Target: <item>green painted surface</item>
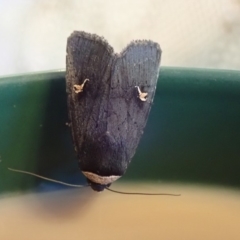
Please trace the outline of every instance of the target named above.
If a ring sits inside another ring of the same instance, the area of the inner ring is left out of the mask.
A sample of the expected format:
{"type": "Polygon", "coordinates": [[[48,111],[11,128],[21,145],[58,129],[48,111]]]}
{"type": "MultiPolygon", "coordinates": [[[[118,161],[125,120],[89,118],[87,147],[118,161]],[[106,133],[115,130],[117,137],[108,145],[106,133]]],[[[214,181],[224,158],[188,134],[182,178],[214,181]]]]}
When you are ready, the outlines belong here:
{"type": "MultiPolygon", "coordinates": [[[[136,154],[126,174],[121,181],[140,180],[147,180],[156,181],[161,180],[222,185],[240,187],[240,71],[225,71],[201,69],[162,68],[160,73],[156,96],[146,129],[136,154]]],[[[5,77],[0,78],[0,192],[9,192],[17,190],[24,190],[38,186],[44,190],[47,183],[30,176],[15,173],[8,171],[7,167],[30,171],[60,180],[75,183],[84,183],[84,178],[78,169],[69,129],[66,125],[68,120],[67,113],[64,71],[5,77]]]]}

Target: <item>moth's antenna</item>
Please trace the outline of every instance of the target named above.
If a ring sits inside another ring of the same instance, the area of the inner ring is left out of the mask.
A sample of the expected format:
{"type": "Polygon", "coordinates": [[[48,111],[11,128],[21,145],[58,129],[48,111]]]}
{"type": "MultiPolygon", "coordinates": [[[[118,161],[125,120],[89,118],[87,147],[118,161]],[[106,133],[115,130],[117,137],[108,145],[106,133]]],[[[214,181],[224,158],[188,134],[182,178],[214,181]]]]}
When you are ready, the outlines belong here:
{"type": "Polygon", "coordinates": [[[39,178],[49,181],[61,184],[62,185],[73,187],[80,188],[87,187],[91,185],[79,185],[71,184],[60,181],[59,181],[45,177],[40,175],[25,171],[16,169],[8,168],[8,170],[20,173],[26,174],[37,177],[38,178],[39,178]]]}
{"type": "Polygon", "coordinates": [[[155,196],[159,195],[166,196],[181,196],[181,194],[176,194],[160,193],[148,193],[132,192],[126,192],[118,191],[111,189],[107,187],[106,188],[107,190],[112,192],[121,194],[130,195],[148,195],[155,196]]]}

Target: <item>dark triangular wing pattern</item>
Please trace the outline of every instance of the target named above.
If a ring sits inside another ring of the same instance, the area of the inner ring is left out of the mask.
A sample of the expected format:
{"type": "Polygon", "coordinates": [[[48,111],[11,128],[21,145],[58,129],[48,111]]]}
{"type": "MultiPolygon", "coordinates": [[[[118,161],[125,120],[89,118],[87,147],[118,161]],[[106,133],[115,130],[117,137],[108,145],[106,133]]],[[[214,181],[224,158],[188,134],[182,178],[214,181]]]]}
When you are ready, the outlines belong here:
{"type": "Polygon", "coordinates": [[[110,79],[111,67],[113,59],[113,50],[104,39],[94,34],[87,34],[89,33],[74,31],[68,39],[67,46],[67,55],[66,59],[67,63],[66,76],[66,86],[68,97],[68,102],[69,116],[71,123],[72,133],[76,152],[84,154],[82,147],[83,143],[87,141],[87,139],[95,139],[96,128],[101,128],[105,130],[107,123],[104,108],[106,108],[110,85],[110,79]],[[76,92],[75,85],[80,86],[87,78],[90,81],[86,81],[81,92],[76,92]],[[99,123],[99,119],[103,120],[99,123]]]}
{"type": "Polygon", "coordinates": [[[148,116],[150,111],[154,96],[158,77],[161,54],[161,50],[159,45],[151,41],[134,41],[120,54],[116,55],[111,80],[111,89],[109,99],[108,108],[109,112],[107,129],[110,133],[114,133],[115,140],[125,150],[125,158],[129,162],[133,156],[137,147],[147,121],[148,116]],[[138,87],[143,92],[147,92],[147,101],[142,101],[139,97],[138,87]]]}

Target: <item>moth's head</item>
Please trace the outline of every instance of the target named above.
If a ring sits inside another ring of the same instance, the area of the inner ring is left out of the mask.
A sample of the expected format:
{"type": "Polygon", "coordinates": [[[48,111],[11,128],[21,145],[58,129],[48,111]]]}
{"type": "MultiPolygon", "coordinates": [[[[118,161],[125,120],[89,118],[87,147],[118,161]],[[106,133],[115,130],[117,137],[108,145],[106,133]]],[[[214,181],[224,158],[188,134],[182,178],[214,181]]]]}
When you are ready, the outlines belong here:
{"type": "Polygon", "coordinates": [[[103,191],[105,188],[110,186],[112,184],[110,183],[106,185],[101,184],[97,183],[94,182],[87,178],[87,181],[90,185],[93,190],[99,192],[103,191]]]}
{"type": "Polygon", "coordinates": [[[86,177],[88,182],[93,190],[96,191],[100,192],[104,190],[107,186],[108,187],[115,181],[122,176],[114,176],[116,175],[108,176],[101,176],[97,174],[89,172],[82,171],[82,172],[86,177]]]}

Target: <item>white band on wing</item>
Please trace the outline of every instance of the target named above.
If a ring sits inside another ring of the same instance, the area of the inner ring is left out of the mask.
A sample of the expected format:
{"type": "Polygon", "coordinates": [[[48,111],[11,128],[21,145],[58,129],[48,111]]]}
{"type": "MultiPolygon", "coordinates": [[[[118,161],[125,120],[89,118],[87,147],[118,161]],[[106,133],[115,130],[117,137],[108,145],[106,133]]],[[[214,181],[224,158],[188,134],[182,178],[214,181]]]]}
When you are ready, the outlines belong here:
{"type": "Polygon", "coordinates": [[[105,185],[109,184],[115,181],[121,177],[122,176],[113,176],[115,175],[109,176],[102,176],[89,172],[83,172],[85,171],[81,172],[90,180],[93,182],[100,184],[105,185]]]}

